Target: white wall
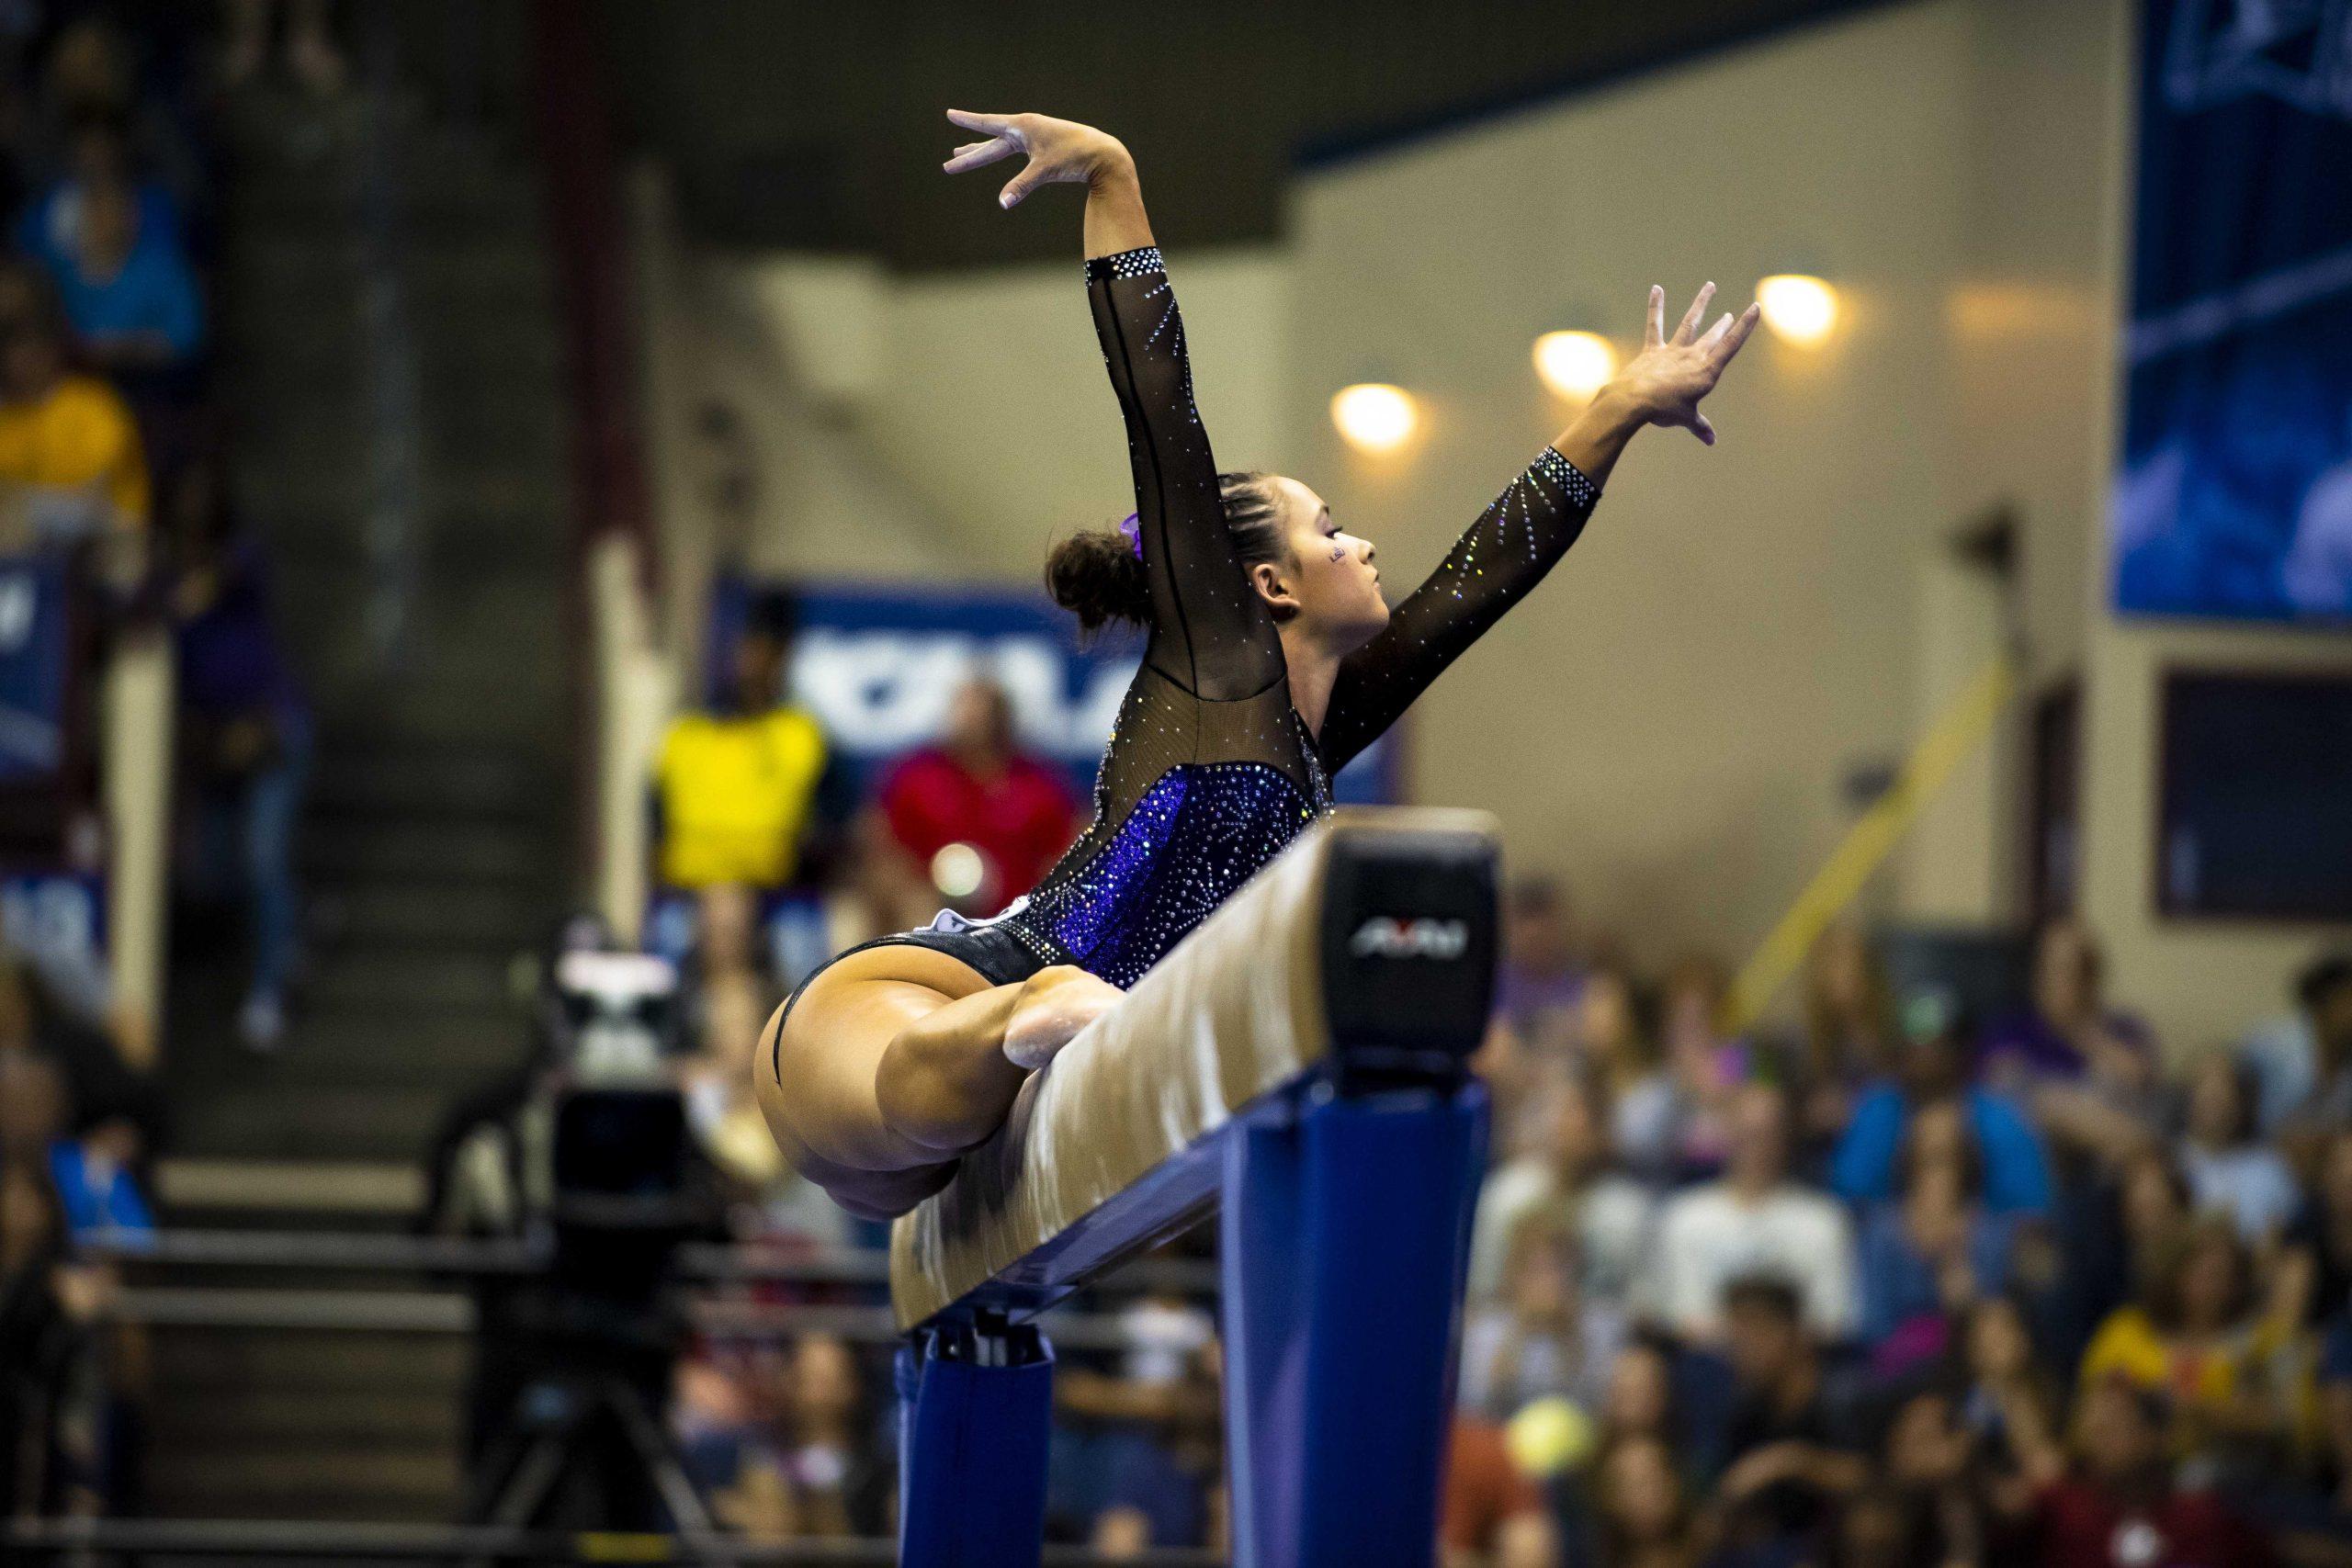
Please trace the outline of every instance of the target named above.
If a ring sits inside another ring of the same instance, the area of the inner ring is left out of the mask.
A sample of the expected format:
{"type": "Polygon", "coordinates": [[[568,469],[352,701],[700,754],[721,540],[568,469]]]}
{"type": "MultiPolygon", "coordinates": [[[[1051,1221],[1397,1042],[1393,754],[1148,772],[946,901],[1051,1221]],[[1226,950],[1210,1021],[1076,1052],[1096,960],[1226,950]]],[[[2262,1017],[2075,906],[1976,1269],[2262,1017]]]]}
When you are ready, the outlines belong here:
{"type": "Polygon", "coordinates": [[[1869,14],[1312,177],[1298,192],[1300,317],[1292,397],[1308,409],[1374,366],[1424,394],[1430,428],[1404,460],[1365,462],[1315,425],[1304,471],[1347,522],[1372,534],[1408,581],[1566,418],[1529,372],[1531,337],[1582,301],[1630,347],[1649,282],[1666,284],[1674,313],[1707,278],[1736,310],[1764,272],[1817,269],[1841,286],[1848,324],[1821,350],[1797,350],[1759,333],[1710,405],[1723,442],[1711,451],[1679,431],[1645,432],[1626,456],[1590,530],[1544,590],[1425,699],[1414,716],[1415,784],[1421,797],[1498,809],[1516,865],[1561,871],[1589,909],[1653,957],[1695,943],[1740,958],[1789,902],[1850,819],[1841,784],[1854,764],[1897,758],[1920,723],[1921,570],[1960,513],[1946,303],[1960,278],[1967,213],[1955,175],[1970,160],[1972,10],[1956,0],[1869,14]]]}

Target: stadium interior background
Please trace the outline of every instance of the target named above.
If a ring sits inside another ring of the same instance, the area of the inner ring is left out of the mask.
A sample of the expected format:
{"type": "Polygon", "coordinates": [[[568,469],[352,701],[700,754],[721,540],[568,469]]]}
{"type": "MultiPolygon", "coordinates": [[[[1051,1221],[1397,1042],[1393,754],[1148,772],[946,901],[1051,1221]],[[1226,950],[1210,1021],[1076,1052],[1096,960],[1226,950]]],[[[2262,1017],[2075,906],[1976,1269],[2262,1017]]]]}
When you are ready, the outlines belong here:
{"type": "MultiPolygon", "coordinates": [[[[1102,124],[1129,145],[1185,304],[1200,405],[1222,463],[1302,476],[1408,585],[1578,402],[1578,364],[1636,346],[1644,290],[1792,284],[1710,405],[1721,446],[1647,432],[1557,573],[1341,782],[1348,798],[1482,807],[1503,824],[1507,954],[1491,1041],[1495,1156],[1474,1254],[1442,1561],[1467,1564],[2073,1562],[2065,1529],[2111,1517],[2212,1549],[2352,1562],[2352,19],[2295,0],[1686,0],[1679,6],[1374,3],[993,8],[626,0],[0,2],[0,1556],[80,1561],[456,1561],[454,1527],[514,1526],[505,1561],[578,1548],[569,1529],[669,1530],[657,1472],[673,1465],[758,1560],[888,1561],[894,1482],[882,1238],[784,1168],[749,1098],[752,1042],[793,981],[842,944],[1017,895],[1073,836],[1134,649],[1078,643],[1038,585],[1048,543],[1130,510],[1125,444],[1080,296],[1075,192],[999,211],[989,175],[943,179],[950,105],[1102,124]],[[658,1055],[662,1092],[569,1116],[601,1060],[658,1055]],[[586,1234],[568,1201],[620,1187],[660,1203],[586,1234]],[[1404,434],[1349,426],[1334,395],[1369,385],[1404,434]],[[515,1492],[542,1441],[562,1453],[544,1496],[515,1492]]],[[[1050,1539],[1073,1561],[1223,1562],[1213,1249],[1197,1235],[1122,1272],[1063,1314],[1050,1539]]]]}

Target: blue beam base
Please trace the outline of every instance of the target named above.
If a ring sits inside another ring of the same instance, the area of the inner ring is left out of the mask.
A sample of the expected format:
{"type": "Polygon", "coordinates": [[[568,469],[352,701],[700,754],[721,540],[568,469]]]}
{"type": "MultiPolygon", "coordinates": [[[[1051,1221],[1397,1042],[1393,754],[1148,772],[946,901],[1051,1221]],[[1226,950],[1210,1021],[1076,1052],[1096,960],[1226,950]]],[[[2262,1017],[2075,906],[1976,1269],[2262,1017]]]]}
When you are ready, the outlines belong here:
{"type": "Polygon", "coordinates": [[[1343,1096],[1323,1088],[1290,1121],[1244,1125],[1227,1134],[1221,1235],[1228,1468],[1237,1568],[1293,1568],[1311,1564],[1429,1564],[1435,1555],[1440,1483],[1451,1399],[1450,1359],[1466,1268],[1471,1214],[1486,1138],[1486,1095],[1474,1082],[1343,1096]]]}
{"type": "Polygon", "coordinates": [[[900,1406],[901,1512],[899,1558],[904,1568],[1034,1568],[1040,1562],[1046,1499],[1046,1469],[1052,1406],[1052,1353],[1035,1328],[985,1317],[978,1325],[920,1331],[897,1353],[896,1380],[900,1406]]]}

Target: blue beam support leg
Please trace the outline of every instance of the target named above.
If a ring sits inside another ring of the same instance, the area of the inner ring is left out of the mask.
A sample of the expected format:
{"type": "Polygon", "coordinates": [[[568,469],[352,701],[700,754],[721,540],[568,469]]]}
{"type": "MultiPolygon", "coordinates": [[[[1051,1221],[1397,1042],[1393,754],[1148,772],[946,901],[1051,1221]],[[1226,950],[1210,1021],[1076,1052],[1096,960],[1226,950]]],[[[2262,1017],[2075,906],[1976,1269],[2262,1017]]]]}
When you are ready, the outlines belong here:
{"type": "Polygon", "coordinates": [[[984,1319],[977,1326],[921,1331],[897,1353],[896,1379],[900,1404],[901,1510],[899,1549],[902,1568],[1035,1568],[1041,1559],[1052,1404],[1052,1353],[1035,1328],[984,1319]]]}
{"type": "Polygon", "coordinates": [[[1471,1214],[1487,1133],[1484,1090],[1466,1083],[1353,1095],[1321,1092],[1290,1122],[1237,1128],[1229,1138],[1224,1184],[1221,1263],[1226,1338],[1227,1457],[1237,1568],[1288,1568],[1307,1564],[1427,1564],[1433,1560],[1450,1392],[1449,1359],[1461,1303],[1471,1214]]]}

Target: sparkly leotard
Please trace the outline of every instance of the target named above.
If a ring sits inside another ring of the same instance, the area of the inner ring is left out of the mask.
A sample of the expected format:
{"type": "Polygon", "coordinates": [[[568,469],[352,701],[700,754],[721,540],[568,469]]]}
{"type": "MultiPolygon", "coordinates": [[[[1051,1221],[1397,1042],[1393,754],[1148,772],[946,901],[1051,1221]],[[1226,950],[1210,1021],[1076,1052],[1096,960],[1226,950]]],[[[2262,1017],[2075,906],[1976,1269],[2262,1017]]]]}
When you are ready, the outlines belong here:
{"type": "Polygon", "coordinates": [[[1385,731],[1437,675],[1541,579],[1574,541],[1599,497],[1590,480],[1548,446],[1464,532],[1435,572],[1396,608],[1385,629],[1341,664],[1318,738],[1294,711],[1276,623],[1248,579],[1224,520],[1216,463],[1194,403],[1182,321],[1157,247],[1087,261],[1085,271],[1092,317],[1126,424],[1151,621],[1142,665],[1122,705],[1097,780],[1092,824],[1028,897],[994,923],[1045,963],[1073,963],[1121,987],[1128,987],[1331,805],[1328,778],[1385,731]]]}

